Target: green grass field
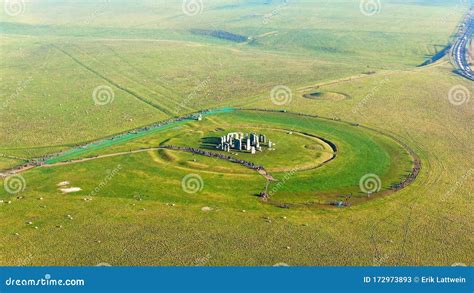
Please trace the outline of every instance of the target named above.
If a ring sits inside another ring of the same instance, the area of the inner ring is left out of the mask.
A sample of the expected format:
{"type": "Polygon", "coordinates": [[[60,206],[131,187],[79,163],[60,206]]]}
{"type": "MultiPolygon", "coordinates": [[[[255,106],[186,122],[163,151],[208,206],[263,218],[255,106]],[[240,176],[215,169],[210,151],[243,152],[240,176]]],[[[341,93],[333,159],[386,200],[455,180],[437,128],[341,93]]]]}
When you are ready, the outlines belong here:
{"type": "Polygon", "coordinates": [[[447,57],[430,66],[416,67],[447,45],[467,6],[455,1],[382,1],[379,13],[369,16],[360,11],[359,1],[270,1],[205,1],[201,12],[190,17],[183,12],[181,1],[151,1],[108,3],[46,1],[28,2],[18,16],[2,9],[0,19],[0,174],[33,158],[64,151],[47,165],[19,173],[18,182],[0,177],[0,265],[14,266],[49,265],[96,265],[103,262],[113,265],[273,265],[280,262],[292,265],[426,265],[449,266],[454,263],[473,265],[472,245],[473,135],[473,83],[455,75],[447,57]],[[272,195],[267,201],[257,197],[268,181],[255,171],[230,162],[179,151],[149,149],[168,144],[202,148],[203,138],[218,136],[231,131],[264,132],[277,144],[274,151],[233,156],[261,164],[278,180],[268,185],[272,195]],[[187,121],[132,139],[81,150],[81,145],[206,108],[273,109],[280,112],[238,110],[204,117],[203,121],[187,121]],[[404,179],[414,164],[402,143],[414,151],[423,165],[415,181],[394,193],[389,186],[404,179]],[[380,180],[380,192],[369,197],[359,186],[362,176],[375,173],[380,180]],[[224,31],[249,37],[248,41],[240,42],[192,33],[193,29],[224,31]],[[469,98],[457,106],[450,101],[450,90],[465,87],[469,98]],[[271,90],[282,85],[290,89],[283,103],[276,103],[271,90]],[[337,146],[336,158],[319,166],[331,151],[325,142],[303,134],[324,138],[337,146]],[[350,207],[330,207],[329,202],[346,200],[351,193],[350,207]],[[296,115],[292,113],[317,115],[321,118],[296,115]],[[72,159],[84,159],[78,162],[63,162],[72,159]],[[73,193],[67,188],[81,188],[73,193]]]}
{"type": "MultiPolygon", "coordinates": [[[[143,157],[144,155],[130,152],[144,150],[165,145],[170,145],[208,149],[208,146],[203,146],[203,139],[220,136],[232,131],[263,132],[276,144],[274,151],[266,149],[254,155],[243,152],[232,152],[233,157],[262,165],[279,180],[270,184],[270,190],[274,190],[271,201],[287,203],[304,203],[316,201],[326,203],[345,194],[353,193],[354,199],[367,197],[367,193],[361,192],[359,185],[360,178],[367,174],[376,174],[380,179],[381,191],[389,190],[391,185],[400,181],[411,169],[413,162],[408,153],[396,142],[376,132],[341,122],[299,116],[287,113],[270,113],[247,111],[236,111],[207,117],[204,121],[187,123],[124,143],[115,145],[99,150],[95,148],[90,151],[54,160],[60,164],[66,160],[119,154],[116,160],[124,160],[120,157],[136,156],[143,157]],[[338,149],[335,153],[327,143],[314,137],[321,137],[333,143],[338,149]],[[292,176],[288,183],[283,179],[287,176],[292,176]],[[335,155],[334,160],[329,160],[335,155]]],[[[167,175],[158,169],[154,170],[155,163],[167,165],[167,170],[174,167],[183,169],[179,176],[174,175],[172,186],[180,188],[175,183],[188,173],[196,172],[230,174],[248,174],[248,169],[237,168],[240,172],[228,167],[228,162],[196,155],[191,160],[189,154],[170,150],[148,150],[152,159],[147,174],[159,174],[161,181],[167,175]]],[[[203,180],[206,186],[218,186],[225,183],[235,188],[234,192],[226,191],[229,196],[252,198],[262,190],[262,184],[255,185],[252,192],[244,192],[235,186],[232,177],[217,177],[220,182],[203,180]]],[[[57,183],[70,180],[65,179],[54,182],[48,182],[50,177],[57,181],[56,176],[51,176],[51,170],[56,168],[48,164],[38,170],[38,181],[48,185],[54,191],[57,183]]],[[[78,162],[72,168],[78,173],[75,177],[83,181],[76,168],[84,168],[96,178],[94,171],[104,158],[98,158],[93,161],[78,162]]],[[[96,186],[90,185],[77,194],[86,196],[91,193],[96,186]]],[[[112,194],[120,194],[124,190],[124,186],[114,184],[112,194]]],[[[131,164],[127,164],[131,173],[124,178],[133,178],[136,171],[131,164]]],[[[127,180],[126,184],[133,189],[143,183],[132,183],[127,180]]],[[[132,193],[122,193],[123,197],[130,198],[132,193]]],[[[145,166],[149,165],[142,162],[135,164],[145,166]]],[[[153,196],[155,200],[160,200],[160,196],[153,196]]],[[[210,151],[225,153],[211,148],[210,151]]]]}

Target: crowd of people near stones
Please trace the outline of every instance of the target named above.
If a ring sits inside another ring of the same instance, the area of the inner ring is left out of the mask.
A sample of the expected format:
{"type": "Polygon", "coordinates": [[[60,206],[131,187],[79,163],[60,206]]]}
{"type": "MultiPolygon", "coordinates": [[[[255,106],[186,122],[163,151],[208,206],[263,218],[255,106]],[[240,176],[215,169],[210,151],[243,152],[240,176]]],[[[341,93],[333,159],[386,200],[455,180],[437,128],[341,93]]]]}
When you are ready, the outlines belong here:
{"type": "Polygon", "coordinates": [[[421,169],[421,162],[416,156],[415,158],[414,165],[410,172],[404,179],[402,182],[394,184],[391,187],[391,189],[395,191],[402,189],[408,185],[415,180],[419,173],[421,169]]]}
{"type": "MultiPolygon", "coordinates": [[[[258,171],[264,171],[265,174],[268,174],[263,166],[257,165],[251,162],[239,159],[228,155],[217,153],[202,150],[190,147],[185,147],[170,145],[162,146],[160,148],[189,152],[195,154],[201,155],[209,157],[221,159],[229,161],[233,163],[236,163],[251,169],[258,171]]],[[[269,182],[267,181],[266,185],[264,190],[258,195],[264,199],[270,198],[267,191],[269,182]]]]}
{"type": "Polygon", "coordinates": [[[161,146],[161,148],[176,150],[189,152],[209,157],[211,157],[225,160],[242,165],[248,168],[259,171],[260,170],[265,170],[263,166],[257,165],[251,162],[239,159],[236,158],[229,155],[211,152],[203,150],[190,147],[183,147],[171,145],[167,145],[165,146],[161,146]]]}

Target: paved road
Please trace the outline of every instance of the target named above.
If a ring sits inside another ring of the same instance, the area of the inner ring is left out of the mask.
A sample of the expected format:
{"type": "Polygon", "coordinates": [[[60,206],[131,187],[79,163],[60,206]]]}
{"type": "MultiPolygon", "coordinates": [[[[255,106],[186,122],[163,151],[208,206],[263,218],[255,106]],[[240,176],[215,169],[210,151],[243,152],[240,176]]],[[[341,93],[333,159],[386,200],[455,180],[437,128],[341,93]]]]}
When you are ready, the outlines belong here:
{"type": "Polygon", "coordinates": [[[474,73],[473,68],[470,67],[468,63],[468,44],[469,40],[473,38],[474,32],[474,8],[472,8],[469,15],[463,23],[463,26],[460,31],[459,36],[452,46],[451,53],[452,59],[454,63],[458,70],[457,71],[459,74],[471,80],[474,80],[474,73]]]}

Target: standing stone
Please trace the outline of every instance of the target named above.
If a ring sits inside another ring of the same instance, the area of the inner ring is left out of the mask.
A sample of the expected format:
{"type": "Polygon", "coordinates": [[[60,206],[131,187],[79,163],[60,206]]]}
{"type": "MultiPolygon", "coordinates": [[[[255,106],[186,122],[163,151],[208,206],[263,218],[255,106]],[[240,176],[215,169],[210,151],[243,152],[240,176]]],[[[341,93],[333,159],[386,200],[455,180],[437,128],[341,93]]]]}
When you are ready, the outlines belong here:
{"type": "Polygon", "coordinates": [[[242,141],[240,139],[236,139],[238,140],[235,140],[235,148],[240,151],[241,149],[242,151],[242,141]]]}

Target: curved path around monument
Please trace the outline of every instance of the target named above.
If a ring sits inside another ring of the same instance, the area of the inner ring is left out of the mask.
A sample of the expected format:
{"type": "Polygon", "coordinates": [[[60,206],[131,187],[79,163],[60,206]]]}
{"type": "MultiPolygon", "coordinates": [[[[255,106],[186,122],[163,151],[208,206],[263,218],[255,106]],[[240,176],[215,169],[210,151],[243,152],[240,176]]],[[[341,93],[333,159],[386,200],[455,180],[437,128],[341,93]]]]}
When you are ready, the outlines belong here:
{"type": "MultiPolygon", "coordinates": [[[[330,134],[331,125],[339,127],[346,134],[356,133],[360,140],[364,137],[364,133],[368,133],[367,143],[377,136],[386,138],[382,140],[392,144],[399,145],[399,150],[404,149],[411,161],[411,170],[403,175],[399,173],[395,177],[392,173],[390,178],[391,186],[387,189],[392,192],[402,189],[415,180],[421,168],[421,163],[418,157],[411,148],[394,136],[375,129],[343,121],[311,115],[276,110],[223,108],[223,109],[205,111],[159,123],[73,148],[64,152],[50,155],[45,158],[38,159],[32,164],[26,165],[19,169],[12,170],[10,174],[17,173],[37,167],[50,168],[63,165],[75,164],[103,158],[129,155],[142,152],[165,149],[188,152],[233,162],[255,170],[270,182],[280,180],[283,174],[288,173],[290,169],[308,180],[315,176],[319,180],[332,180],[327,173],[328,170],[335,170],[335,181],[341,180],[341,184],[346,184],[344,178],[351,170],[339,169],[345,166],[356,166],[362,158],[357,158],[357,149],[362,146],[338,139],[333,142],[323,134],[315,134],[311,131],[301,130],[293,130],[304,137],[321,140],[332,148],[332,154],[314,166],[309,162],[306,168],[297,168],[297,164],[292,168],[283,170],[273,166],[276,177],[268,172],[265,164],[257,155],[254,159],[260,163],[252,162],[253,158],[242,155],[241,159],[226,153],[203,150],[193,146],[173,145],[158,145],[125,151],[116,151],[112,148],[113,153],[98,154],[93,152],[105,149],[156,133],[162,130],[181,132],[178,125],[182,126],[188,122],[199,128],[198,123],[205,123],[196,121],[195,115],[202,115],[203,117],[220,114],[220,118],[232,119],[241,115],[248,115],[246,122],[252,124],[257,116],[261,124],[269,118],[268,125],[257,124],[256,128],[267,129],[275,128],[276,123],[289,119],[288,129],[281,127],[280,131],[287,131],[293,128],[290,121],[309,120],[327,129],[321,132],[330,134]],[[339,160],[334,160],[339,152],[336,144],[343,142],[343,158],[339,160]],[[337,162],[324,169],[325,175],[320,178],[320,172],[314,169],[324,166],[333,161],[337,162]],[[349,163],[343,162],[352,156],[349,163]],[[391,181],[400,176],[397,182],[391,181]],[[231,115],[226,113],[239,112],[231,115]],[[297,117],[303,117],[311,119],[302,119],[297,117]],[[275,118],[279,121],[270,121],[275,118]]],[[[399,164],[391,158],[388,164],[393,165],[399,164]]],[[[288,167],[294,162],[290,160],[288,167]]],[[[315,126],[316,133],[319,126],[315,126]]],[[[400,166],[394,168],[400,170],[400,166]]],[[[300,155],[296,153],[292,155],[300,155]]]]}

